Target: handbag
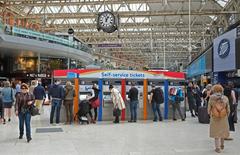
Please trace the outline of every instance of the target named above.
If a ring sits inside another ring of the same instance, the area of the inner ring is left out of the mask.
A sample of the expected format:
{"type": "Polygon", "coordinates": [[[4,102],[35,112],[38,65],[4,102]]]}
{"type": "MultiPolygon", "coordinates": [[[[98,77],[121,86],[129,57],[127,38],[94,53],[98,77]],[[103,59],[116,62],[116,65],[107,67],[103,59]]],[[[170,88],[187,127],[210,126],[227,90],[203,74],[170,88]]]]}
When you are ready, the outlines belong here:
{"type": "Polygon", "coordinates": [[[114,117],[119,116],[121,115],[121,110],[118,108],[114,108],[113,111],[113,116],[116,116],[114,117]]]}
{"type": "Polygon", "coordinates": [[[32,104],[29,110],[30,110],[31,117],[32,116],[40,115],[39,110],[36,106],[32,104]]]}
{"type": "Polygon", "coordinates": [[[100,106],[100,102],[99,98],[91,102],[91,106],[92,108],[96,108],[100,106]]]}

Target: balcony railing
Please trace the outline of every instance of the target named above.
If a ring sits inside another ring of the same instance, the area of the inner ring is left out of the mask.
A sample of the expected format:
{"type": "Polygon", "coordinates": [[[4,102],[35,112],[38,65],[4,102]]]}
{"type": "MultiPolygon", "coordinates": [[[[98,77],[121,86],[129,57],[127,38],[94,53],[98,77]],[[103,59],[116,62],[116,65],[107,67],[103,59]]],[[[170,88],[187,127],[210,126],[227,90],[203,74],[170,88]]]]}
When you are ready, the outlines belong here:
{"type": "Polygon", "coordinates": [[[31,39],[35,40],[42,41],[50,43],[57,44],[80,50],[85,51],[83,52],[91,53],[91,48],[87,45],[81,42],[76,42],[70,41],[66,39],[53,35],[39,32],[28,29],[16,27],[15,26],[5,25],[1,22],[0,23],[0,30],[4,33],[8,35],[10,35],[18,37],[31,39]]]}

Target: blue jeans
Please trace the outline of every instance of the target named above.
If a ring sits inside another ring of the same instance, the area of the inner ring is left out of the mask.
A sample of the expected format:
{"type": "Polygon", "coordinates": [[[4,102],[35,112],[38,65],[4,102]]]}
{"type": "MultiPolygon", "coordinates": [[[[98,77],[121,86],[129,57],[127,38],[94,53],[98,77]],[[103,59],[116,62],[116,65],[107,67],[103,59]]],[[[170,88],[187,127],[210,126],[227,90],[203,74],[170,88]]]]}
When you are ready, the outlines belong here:
{"type": "Polygon", "coordinates": [[[29,111],[28,111],[24,113],[20,112],[18,115],[19,119],[19,126],[20,136],[23,136],[24,132],[24,124],[25,122],[26,131],[26,135],[27,139],[31,138],[31,128],[30,123],[31,119],[31,115],[29,111]]]}
{"type": "Polygon", "coordinates": [[[137,109],[139,101],[137,100],[135,101],[130,102],[130,107],[131,119],[132,121],[136,121],[137,119],[137,109]]]}
{"type": "Polygon", "coordinates": [[[52,107],[51,105],[50,121],[51,125],[53,122],[53,121],[55,110],[56,108],[56,123],[59,123],[60,117],[60,112],[62,100],[52,99],[52,105],[51,103],[52,107]]]}
{"type": "Polygon", "coordinates": [[[160,109],[160,104],[156,104],[156,102],[153,102],[152,104],[152,108],[154,116],[154,121],[157,121],[157,115],[158,115],[160,122],[162,119],[162,117],[160,109]]]}

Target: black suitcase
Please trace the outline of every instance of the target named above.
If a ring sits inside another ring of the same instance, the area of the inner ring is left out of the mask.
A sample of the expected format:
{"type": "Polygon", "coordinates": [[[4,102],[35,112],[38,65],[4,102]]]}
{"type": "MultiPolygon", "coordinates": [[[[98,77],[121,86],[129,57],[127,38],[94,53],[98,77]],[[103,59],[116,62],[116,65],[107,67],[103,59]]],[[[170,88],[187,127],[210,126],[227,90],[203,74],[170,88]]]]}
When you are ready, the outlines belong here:
{"type": "Polygon", "coordinates": [[[199,106],[198,113],[198,119],[199,123],[202,123],[207,124],[211,121],[210,120],[207,110],[207,107],[205,106],[201,106],[200,108],[199,106]]]}

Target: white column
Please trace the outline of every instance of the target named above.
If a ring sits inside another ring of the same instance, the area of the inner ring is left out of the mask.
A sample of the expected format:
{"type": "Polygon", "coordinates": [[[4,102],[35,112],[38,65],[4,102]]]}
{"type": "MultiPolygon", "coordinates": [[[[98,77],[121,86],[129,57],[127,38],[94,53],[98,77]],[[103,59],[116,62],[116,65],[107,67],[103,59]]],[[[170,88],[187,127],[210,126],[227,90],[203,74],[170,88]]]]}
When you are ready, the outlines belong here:
{"type": "MultiPolygon", "coordinates": [[[[163,41],[164,45],[163,47],[164,55],[164,69],[166,69],[166,55],[165,57],[166,53],[166,38],[164,33],[164,43],[163,41]]],[[[165,27],[165,31],[166,33],[166,29],[165,27]]]]}
{"type": "Polygon", "coordinates": [[[70,69],[70,58],[66,58],[68,59],[68,64],[67,62],[68,66],[67,64],[67,69],[70,69]]]}
{"type": "Polygon", "coordinates": [[[192,49],[191,44],[191,0],[189,0],[189,49],[188,47],[189,53],[189,61],[190,63],[192,58],[191,53],[192,49]]]}
{"type": "Polygon", "coordinates": [[[41,58],[40,57],[40,53],[38,53],[38,61],[37,65],[38,63],[38,67],[37,70],[39,74],[40,72],[40,64],[41,58]]]}

